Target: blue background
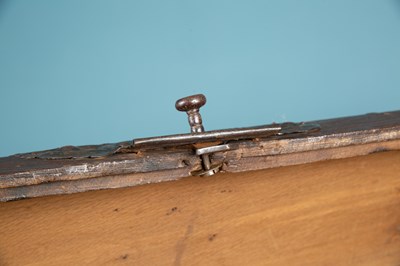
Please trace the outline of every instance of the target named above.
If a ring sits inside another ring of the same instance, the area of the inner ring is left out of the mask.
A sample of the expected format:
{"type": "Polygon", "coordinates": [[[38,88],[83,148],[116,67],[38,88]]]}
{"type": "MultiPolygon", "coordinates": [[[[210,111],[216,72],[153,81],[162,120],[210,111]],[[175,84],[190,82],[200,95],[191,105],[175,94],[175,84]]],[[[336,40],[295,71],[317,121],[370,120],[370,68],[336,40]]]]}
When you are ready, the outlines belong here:
{"type": "Polygon", "coordinates": [[[208,104],[202,110],[205,127],[211,129],[256,125],[274,122],[311,120],[400,109],[400,0],[324,1],[320,0],[232,1],[213,0],[207,1],[98,1],[66,0],[0,1],[0,156],[68,145],[94,144],[120,141],[147,136],[187,132],[189,128],[184,114],[175,111],[174,104],[177,98],[200,92],[208,96],[208,104]]]}

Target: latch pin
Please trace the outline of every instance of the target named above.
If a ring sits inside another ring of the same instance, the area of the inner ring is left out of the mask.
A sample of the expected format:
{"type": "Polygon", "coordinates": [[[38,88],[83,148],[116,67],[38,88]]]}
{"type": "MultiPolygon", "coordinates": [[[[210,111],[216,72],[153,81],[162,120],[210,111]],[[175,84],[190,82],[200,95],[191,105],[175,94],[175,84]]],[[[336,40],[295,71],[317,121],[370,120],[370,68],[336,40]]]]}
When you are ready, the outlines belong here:
{"type": "MultiPolygon", "coordinates": [[[[197,94],[191,96],[185,97],[177,100],[175,106],[178,111],[182,111],[186,112],[188,116],[188,120],[191,130],[192,134],[200,133],[204,133],[204,128],[202,122],[202,118],[199,109],[206,104],[206,97],[202,94],[197,94]]],[[[195,174],[196,175],[209,176],[213,175],[219,171],[221,166],[212,166],[210,159],[209,154],[215,152],[215,150],[226,150],[228,146],[227,145],[223,146],[218,145],[216,146],[208,147],[196,150],[196,154],[200,156],[202,160],[203,170],[195,174]]]]}

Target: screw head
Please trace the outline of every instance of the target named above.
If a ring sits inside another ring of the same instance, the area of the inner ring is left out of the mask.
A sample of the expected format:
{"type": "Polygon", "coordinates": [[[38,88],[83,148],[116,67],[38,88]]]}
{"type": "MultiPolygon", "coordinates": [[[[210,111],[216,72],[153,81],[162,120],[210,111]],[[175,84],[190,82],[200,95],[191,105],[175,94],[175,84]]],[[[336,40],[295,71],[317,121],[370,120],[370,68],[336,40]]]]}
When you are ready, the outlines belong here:
{"type": "Polygon", "coordinates": [[[187,112],[191,110],[197,110],[204,105],[205,105],[206,101],[206,97],[202,94],[198,94],[194,95],[182,98],[176,101],[176,102],[175,106],[178,111],[183,111],[187,112]]]}

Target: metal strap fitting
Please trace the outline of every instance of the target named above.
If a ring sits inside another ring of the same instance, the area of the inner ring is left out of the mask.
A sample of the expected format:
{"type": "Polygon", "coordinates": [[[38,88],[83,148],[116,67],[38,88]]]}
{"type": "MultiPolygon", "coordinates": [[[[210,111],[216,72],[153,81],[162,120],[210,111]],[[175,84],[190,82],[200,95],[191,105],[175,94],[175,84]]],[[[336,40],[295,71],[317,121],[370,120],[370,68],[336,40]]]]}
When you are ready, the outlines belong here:
{"type": "Polygon", "coordinates": [[[206,102],[206,97],[201,94],[197,94],[180,99],[176,102],[175,106],[177,110],[186,112],[188,116],[188,121],[191,129],[191,133],[136,139],[133,142],[133,150],[139,150],[154,149],[161,148],[183,146],[194,147],[196,155],[200,156],[202,163],[202,169],[197,171],[191,172],[191,175],[202,176],[208,176],[213,175],[222,169],[223,163],[212,164],[210,157],[215,153],[231,150],[233,146],[228,143],[235,140],[262,138],[273,136],[278,136],[296,133],[308,133],[315,132],[320,130],[320,126],[315,123],[289,123],[266,125],[253,127],[218,130],[205,132],[199,110],[206,102]],[[204,147],[208,143],[223,143],[223,144],[204,147]],[[197,148],[200,144],[204,146],[201,148],[197,148]]]}

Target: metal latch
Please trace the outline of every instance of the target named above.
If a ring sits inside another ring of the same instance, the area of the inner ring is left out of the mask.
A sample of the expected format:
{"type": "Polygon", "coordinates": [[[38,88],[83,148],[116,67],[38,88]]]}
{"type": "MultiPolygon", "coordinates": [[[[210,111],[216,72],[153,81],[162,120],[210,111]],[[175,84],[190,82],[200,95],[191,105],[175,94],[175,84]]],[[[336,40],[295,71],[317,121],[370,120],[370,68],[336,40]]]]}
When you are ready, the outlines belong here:
{"type": "MultiPolygon", "coordinates": [[[[190,96],[177,100],[175,106],[178,111],[186,112],[188,116],[188,120],[191,130],[192,134],[202,133],[205,131],[202,122],[202,118],[199,110],[206,102],[206,97],[202,94],[198,94],[196,95],[190,96]]],[[[210,157],[209,155],[217,151],[225,151],[230,149],[229,144],[220,145],[201,148],[196,150],[196,155],[200,156],[202,160],[203,170],[197,172],[191,173],[192,175],[207,176],[213,175],[219,171],[222,165],[211,165],[210,157]]]]}
{"type": "Polygon", "coordinates": [[[202,170],[190,173],[193,175],[206,176],[213,175],[221,170],[223,163],[215,164],[211,164],[210,155],[215,153],[231,150],[232,148],[229,142],[236,140],[263,138],[271,136],[277,136],[296,133],[308,133],[315,132],[320,130],[320,126],[315,123],[290,123],[276,124],[252,127],[209,131],[205,132],[202,122],[202,118],[199,109],[206,104],[206,97],[202,94],[197,94],[177,100],[175,106],[178,111],[186,112],[188,116],[188,121],[192,132],[188,134],[180,134],[147,138],[142,138],[133,140],[133,146],[134,150],[141,150],[154,149],[175,146],[191,145],[195,149],[195,153],[202,159],[202,170]]]}

